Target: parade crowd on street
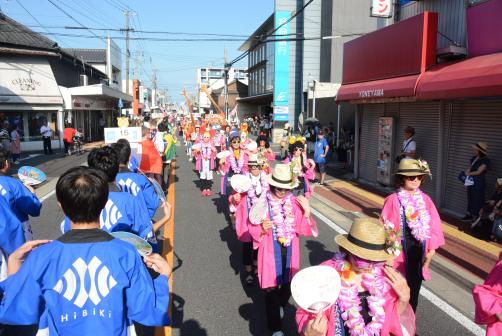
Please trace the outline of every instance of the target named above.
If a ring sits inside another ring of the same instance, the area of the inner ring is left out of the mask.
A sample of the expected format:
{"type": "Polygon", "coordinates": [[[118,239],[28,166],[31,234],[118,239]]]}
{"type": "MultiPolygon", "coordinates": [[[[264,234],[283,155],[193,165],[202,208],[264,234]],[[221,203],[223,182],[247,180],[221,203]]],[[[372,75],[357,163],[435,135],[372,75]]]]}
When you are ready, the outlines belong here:
{"type": "MultiPolygon", "coordinates": [[[[29,218],[39,216],[43,208],[32,186],[9,175],[12,160],[17,160],[15,150],[0,150],[0,295],[0,335],[140,335],[144,326],[169,326],[169,279],[173,270],[161,253],[157,236],[170,220],[173,205],[166,201],[169,165],[176,157],[177,144],[183,145],[199,179],[200,197],[221,197],[237,239],[241,242],[244,286],[258,286],[264,298],[263,314],[272,336],[283,335],[284,310],[292,295],[291,281],[300,270],[300,237],[318,237],[319,231],[309,203],[316,184],[324,184],[330,154],[344,143],[342,151],[350,148],[350,135],[344,129],[342,141],[334,139],[333,127],[309,127],[300,135],[293,135],[289,124],[285,124],[280,154],[271,149],[272,122],[267,120],[236,123],[211,115],[200,119],[184,115],[169,114],[159,119],[145,118],[131,121],[131,125],[142,127],[142,140],[134,144],[125,139],[91,150],[87,158],[87,165],[71,168],[59,177],[55,189],[57,200],[65,215],[61,225],[62,235],[54,240],[35,240],[30,225],[29,218]],[[146,245],[141,247],[118,239],[117,232],[131,233],[146,245]],[[213,183],[217,175],[221,177],[219,186],[213,183]]],[[[432,279],[429,270],[437,249],[445,244],[440,216],[432,200],[420,187],[432,174],[426,161],[415,158],[414,130],[410,126],[398,163],[395,192],[386,197],[379,219],[359,218],[354,221],[348,234],[334,236],[333,257],[321,264],[336,271],[340,278],[340,292],[336,301],[328,305],[319,302],[310,307],[298,307],[296,317],[298,334],[306,336],[344,335],[357,336],[387,335],[406,336],[415,334],[417,309],[422,282],[432,279]]],[[[483,284],[475,287],[473,295],[476,306],[476,322],[487,326],[487,336],[502,335],[502,253],[498,263],[483,284]]],[[[467,176],[479,176],[490,164],[485,157],[487,145],[479,142],[467,176]]],[[[75,132],[72,128],[66,132],[69,148],[75,132]]],[[[491,206],[498,207],[500,202],[498,197],[491,206]]],[[[44,150],[51,151],[44,140],[44,150]]]]}

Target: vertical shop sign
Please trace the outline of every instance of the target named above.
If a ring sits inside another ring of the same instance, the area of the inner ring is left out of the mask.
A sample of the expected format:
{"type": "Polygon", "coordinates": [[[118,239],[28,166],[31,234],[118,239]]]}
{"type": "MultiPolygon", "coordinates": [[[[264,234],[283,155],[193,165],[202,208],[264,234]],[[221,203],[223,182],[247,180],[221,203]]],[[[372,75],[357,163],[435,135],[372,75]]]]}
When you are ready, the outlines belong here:
{"type": "Polygon", "coordinates": [[[382,117],[379,119],[378,140],[378,155],[377,178],[378,182],[384,185],[391,185],[391,173],[393,160],[394,129],[394,119],[391,117],[382,117]]]}
{"type": "MultiPolygon", "coordinates": [[[[275,68],[274,103],[274,121],[289,121],[289,72],[290,42],[286,41],[275,41],[275,68]]],[[[275,16],[276,39],[285,39],[289,38],[290,28],[290,23],[286,21],[290,20],[290,13],[287,11],[276,11],[275,16]]]]}

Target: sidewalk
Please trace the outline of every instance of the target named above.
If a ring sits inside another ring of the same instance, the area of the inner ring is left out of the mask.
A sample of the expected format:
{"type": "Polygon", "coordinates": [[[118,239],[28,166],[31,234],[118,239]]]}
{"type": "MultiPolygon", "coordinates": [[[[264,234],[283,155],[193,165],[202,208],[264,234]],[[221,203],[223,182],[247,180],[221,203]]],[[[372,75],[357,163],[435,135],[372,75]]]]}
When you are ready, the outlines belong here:
{"type": "MultiPolygon", "coordinates": [[[[314,197],[336,210],[343,216],[352,220],[356,216],[380,217],[379,216],[385,197],[384,191],[375,189],[358,183],[351,180],[351,174],[347,174],[343,175],[343,171],[336,169],[337,174],[333,174],[335,166],[332,163],[328,173],[326,186],[316,186],[314,189],[314,197]],[[333,175],[337,175],[342,177],[333,177],[333,175]]],[[[442,226],[447,244],[438,250],[439,255],[461,267],[480,279],[484,279],[495,264],[502,249],[500,244],[485,241],[474,237],[461,231],[462,227],[459,221],[447,216],[443,216],[442,226]]]]}

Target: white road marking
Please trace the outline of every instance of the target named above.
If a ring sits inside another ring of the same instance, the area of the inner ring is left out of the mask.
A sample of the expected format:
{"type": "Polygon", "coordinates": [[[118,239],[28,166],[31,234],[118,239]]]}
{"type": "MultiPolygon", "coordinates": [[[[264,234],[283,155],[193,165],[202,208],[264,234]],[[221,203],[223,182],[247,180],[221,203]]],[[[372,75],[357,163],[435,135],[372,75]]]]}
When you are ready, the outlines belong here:
{"type": "MultiPolygon", "coordinates": [[[[485,330],[475,323],[473,321],[456,309],[443,300],[424,286],[421,287],[420,293],[421,295],[441,310],[457,322],[468,330],[474,335],[479,336],[485,335],[485,330]]],[[[347,231],[332,221],[324,215],[317,210],[312,208],[311,212],[339,234],[347,234],[347,231]]]]}
{"type": "Polygon", "coordinates": [[[26,160],[39,156],[43,155],[41,154],[29,154],[31,155],[27,155],[29,156],[24,158],[19,159],[19,161],[23,161],[26,160]]]}
{"type": "Polygon", "coordinates": [[[41,198],[40,197],[40,202],[44,202],[44,201],[52,196],[56,193],[56,190],[52,190],[52,191],[45,195],[41,198]]]}

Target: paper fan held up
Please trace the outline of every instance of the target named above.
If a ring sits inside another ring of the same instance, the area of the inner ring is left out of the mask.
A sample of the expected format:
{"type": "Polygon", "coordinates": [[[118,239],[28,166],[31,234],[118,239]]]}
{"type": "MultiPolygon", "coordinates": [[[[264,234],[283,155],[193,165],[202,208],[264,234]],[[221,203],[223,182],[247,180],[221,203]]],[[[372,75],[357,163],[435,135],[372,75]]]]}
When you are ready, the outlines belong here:
{"type": "MultiPolygon", "coordinates": [[[[342,252],[336,253],[334,257],[320,265],[336,270],[340,276],[340,293],[332,309],[324,310],[321,317],[327,321],[327,329],[325,335],[380,335],[384,336],[397,335],[402,336],[415,334],[415,316],[409,304],[409,296],[403,276],[387,264],[393,257],[385,251],[385,230],[378,220],[370,218],[358,218],[353,223],[348,234],[335,236],[335,241],[342,252]]],[[[304,308],[299,308],[296,315],[299,333],[304,333],[314,321],[317,315],[304,308]]]]}

